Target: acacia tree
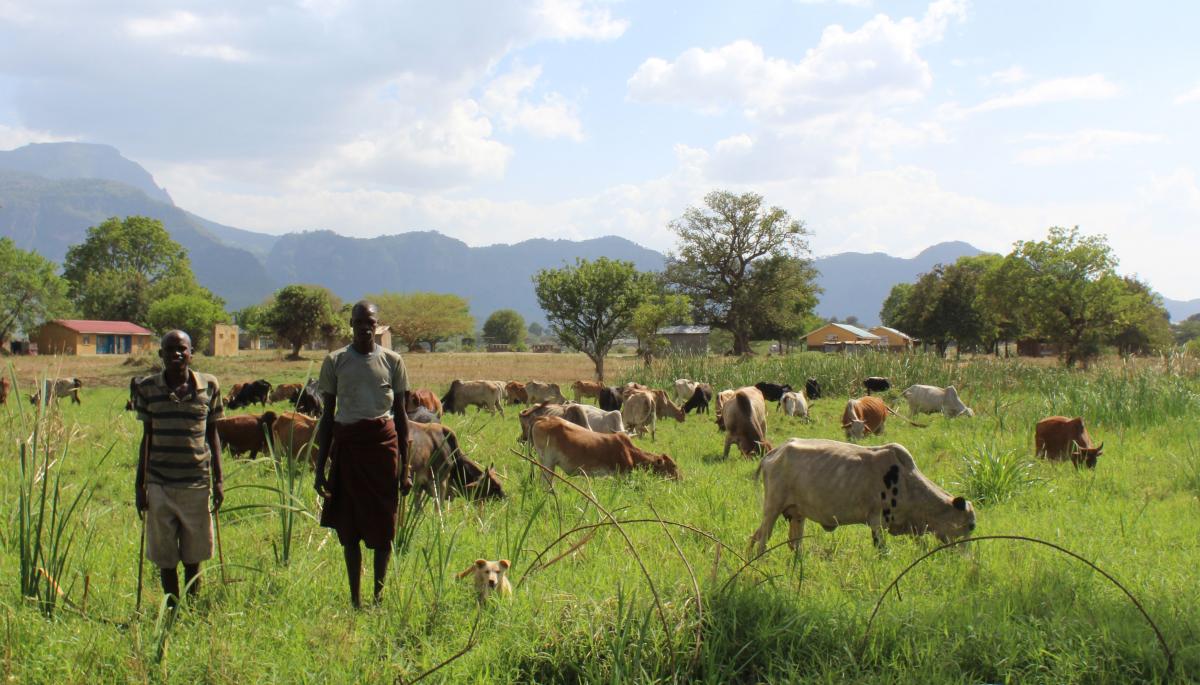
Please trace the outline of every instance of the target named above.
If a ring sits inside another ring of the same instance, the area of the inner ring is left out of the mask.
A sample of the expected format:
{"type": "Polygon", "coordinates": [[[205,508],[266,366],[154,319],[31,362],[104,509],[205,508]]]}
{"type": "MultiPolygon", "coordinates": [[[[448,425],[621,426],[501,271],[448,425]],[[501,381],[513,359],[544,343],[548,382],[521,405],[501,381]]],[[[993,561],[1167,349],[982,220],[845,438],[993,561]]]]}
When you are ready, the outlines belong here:
{"type": "Polygon", "coordinates": [[[550,329],[563,343],[586,354],[593,361],[597,380],[604,380],[604,360],[615,339],[629,328],[636,309],[654,288],[655,279],[652,274],[638,272],[632,262],[601,258],[594,261],[577,259],[575,265],[557,269],[542,269],[534,276],[535,292],[540,306],[545,311],[550,329]]]}
{"type": "Polygon", "coordinates": [[[772,313],[782,307],[789,307],[795,312],[804,310],[806,302],[816,302],[815,272],[805,257],[809,252],[804,225],[779,207],[764,208],[762,196],[754,193],[735,194],[727,191],[713,191],[704,197],[705,208],[690,207],[669,226],[679,237],[678,252],[668,255],[664,279],[673,289],[690,297],[696,321],[728,330],[734,337],[734,353],[748,354],[756,325],[772,320],[772,313]],[[789,277],[785,288],[775,280],[781,273],[789,277]]]}
{"type": "Polygon", "coordinates": [[[469,335],[474,329],[474,320],[471,316],[467,300],[457,295],[426,292],[404,293],[384,292],[366,297],[379,306],[379,321],[391,326],[393,336],[406,344],[410,350],[416,349],[421,342],[429,344],[431,352],[436,351],[436,344],[458,335],[469,335]]]}
{"type": "Polygon", "coordinates": [[[129,216],[123,219],[113,217],[89,229],[85,241],[68,249],[64,266],[64,278],[69,282],[69,295],[82,315],[89,318],[129,321],[143,325],[149,325],[147,317],[151,303],[173,294],[192,294],[204,297],[218,304],[222,302],[197,283],[185,249],[172,239],[159,220],[142,216],[129,216]]]}
{"type": "Polygon", "coordinates": [[[261,324],[272,332],[277,339],[291,345],[292,351],[288,358],[294,360],[301,360],[300,351],[305,343],[323,337],[329,337],[331,332],[341,331],[344,326],[341,301],[323,286],[294,284],[286,286],[275,293],[271,302],[261,313],[261,324]]]}
{"type": "Polygon", "coordinates": [[[54,263],[33,252],[19,249],[11,239],[4,237],[0,239],[0,346],[18,329],[28,332],[44,321],[66,315],[70,309],[70,303],[67,297],[68,284],[57,275],[54,263]]]}

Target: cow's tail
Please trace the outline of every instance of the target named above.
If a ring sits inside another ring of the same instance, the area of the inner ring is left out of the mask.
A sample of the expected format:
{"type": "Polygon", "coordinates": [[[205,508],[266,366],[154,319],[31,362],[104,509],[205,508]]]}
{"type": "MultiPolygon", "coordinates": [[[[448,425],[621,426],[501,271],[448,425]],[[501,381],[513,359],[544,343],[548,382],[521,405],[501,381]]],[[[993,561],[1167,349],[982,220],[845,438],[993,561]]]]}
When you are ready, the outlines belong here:
{"type": "Polygon", "coordinates": [[[900,414],[890,407],[885,405],[887,412],[894,416],[902,419],[907,422],[916,427],[923,428],[928,427],[928,424],[921,424],[916,422],[911,419],[900,414]]]}

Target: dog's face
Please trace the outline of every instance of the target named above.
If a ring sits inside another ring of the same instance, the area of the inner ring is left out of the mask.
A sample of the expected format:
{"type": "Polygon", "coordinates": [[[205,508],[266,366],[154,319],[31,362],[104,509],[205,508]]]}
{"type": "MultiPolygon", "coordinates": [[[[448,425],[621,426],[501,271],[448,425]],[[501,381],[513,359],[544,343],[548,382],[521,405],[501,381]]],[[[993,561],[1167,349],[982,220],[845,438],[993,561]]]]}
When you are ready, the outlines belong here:
{"type": "Polygon", "coordinates": [[[475,586],[481,600],[494,591],[505,591],[507,584],[506,574],[510,566],[510,562],[504,558],[498,561],[491,561],[483,559],[477,559],[472,566],[460,573],[457,577],[462,578],[473,574],[475,586]]]}

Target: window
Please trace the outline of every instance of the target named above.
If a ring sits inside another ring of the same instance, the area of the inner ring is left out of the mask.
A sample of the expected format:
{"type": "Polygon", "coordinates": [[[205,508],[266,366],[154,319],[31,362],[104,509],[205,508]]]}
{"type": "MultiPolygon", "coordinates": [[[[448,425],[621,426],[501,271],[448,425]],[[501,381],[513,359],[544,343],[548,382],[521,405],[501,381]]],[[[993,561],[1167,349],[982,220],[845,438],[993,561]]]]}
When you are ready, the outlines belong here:
{"type": "Polygon", "coordinates": [[[90,336],[84,334],[83,339],[83,345],[90,345],[90,336]]]}

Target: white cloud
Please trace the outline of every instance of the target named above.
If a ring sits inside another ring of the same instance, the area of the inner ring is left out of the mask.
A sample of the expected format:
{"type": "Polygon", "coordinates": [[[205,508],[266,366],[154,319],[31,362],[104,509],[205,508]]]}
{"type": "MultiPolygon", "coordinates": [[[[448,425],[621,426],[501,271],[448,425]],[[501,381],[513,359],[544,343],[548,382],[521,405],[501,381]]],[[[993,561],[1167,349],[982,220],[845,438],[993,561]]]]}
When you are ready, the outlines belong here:
{"type": "Polygon", "coordinates": [[[139,17],[129,19],[126,23],[126,29],[129,35],[136,38],[155,38],[176,36],[192,32],[200,28],[202,24],[201,19],[191,12],[181,10],[155,17],[139,17]]]}
{"type": "Polygon", "coordinates": [[[798,4],[807,5],[830,4],[837,4],[865,8],[872,6],[872,0],[795,0],[798,4]]]}
{"type": "Polygon", "coordinates": [[[1024,149],[1017,153],[1016,160],[1021,163],[1029,165],[1049,165],[1108,159],[1116,148],[1162,142],[1164,138],[1160,135],[1136,132],[1096,129],[1089,129],[1068,134],[1048,135],[1029,135],[1024,139],[1034,142],[1042,142],[1046,144],[1024,149]]]}
{"type": "Polygon", "coordinates": [[[577,39],[610,40],[620,37],[628,27],[629,21],[613,18],[609,7],[591,5],[581,0],[541,0],[534,5],[532,12],[540,21],[542,30],[560,40],[577,39]]]}
{"type": "Polygon", "coordinates": [[[1196,86],[1182,93],[1174,99],[1175,104],[1187,104],[1200,102],[1200,82],[1196,86]]]}
{"type": "Polygon", "coordinates": [[[967,114],[995,111],[1006,109],[1037,106],[1045,104],[1082,100],[1099,100],[1110,99],[1118,95],[1120,89],[1101,74],[1093,74],[1088,76],[1060,78],[1042,81],[1031,86],[1006,95],[995,97],[962,111],[967,114]]]}
{"type": "Polygon", "coordinates": [[[584,137],[577,107],[557,92],[551,92],[544,95],[539,103],[526,100],[527,92],[533,89],[541,74],[541,66],[519,67],[495,79],[487,85],[481,103],[484,110],[498,118],[501,127],[506,130],[520,129],[534,136],[545,138],[566,138],[580,142],[584,137]]]}
{"type": "Polygon", "coordinates": [[[1023,68],[1017,65],[1014,65],[1005,69],[995,71],[988,75],[980,78],[980,82],[986,85],[998,84],[1005,85],[1012,85],[1026,81],[1030,77],[1023,68]]]}

